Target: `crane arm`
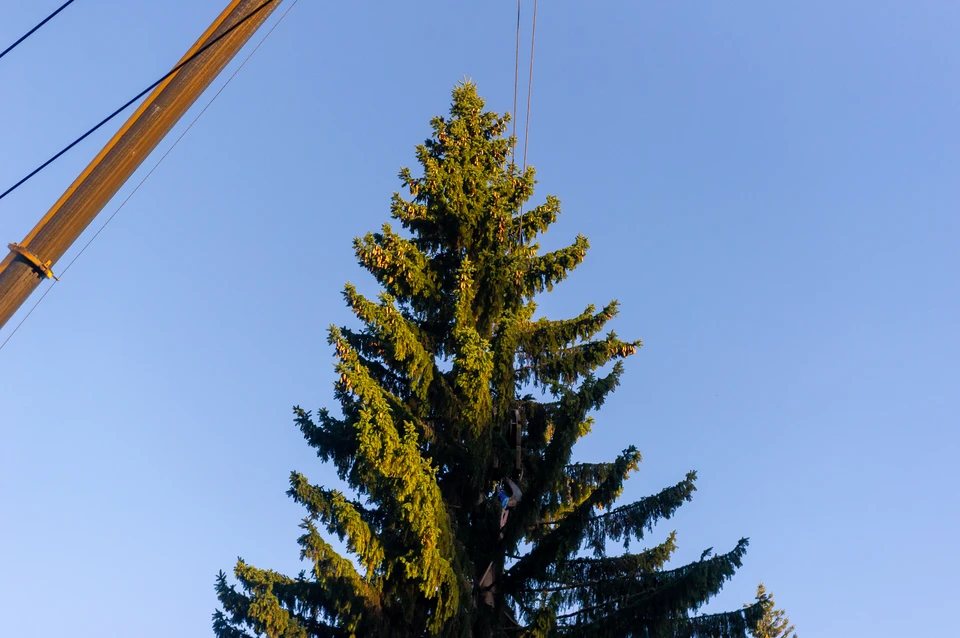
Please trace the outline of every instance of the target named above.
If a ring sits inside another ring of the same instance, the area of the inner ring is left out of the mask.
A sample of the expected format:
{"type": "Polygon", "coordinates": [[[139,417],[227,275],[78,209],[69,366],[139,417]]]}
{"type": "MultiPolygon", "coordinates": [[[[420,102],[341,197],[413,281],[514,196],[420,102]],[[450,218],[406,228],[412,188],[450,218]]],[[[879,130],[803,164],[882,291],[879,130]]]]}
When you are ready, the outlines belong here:
{"type": "Polygon", "coordinates": [[[9,244],[10,252],[0,264],[0,329],[6,323],[44,279],[54,276],[54,266],[69,248],[229,62],[264,22],[282,0],[232,0],[224,10],[183,57],[170,75],[156,87],[86,168],[21,242],[9,244]]]}

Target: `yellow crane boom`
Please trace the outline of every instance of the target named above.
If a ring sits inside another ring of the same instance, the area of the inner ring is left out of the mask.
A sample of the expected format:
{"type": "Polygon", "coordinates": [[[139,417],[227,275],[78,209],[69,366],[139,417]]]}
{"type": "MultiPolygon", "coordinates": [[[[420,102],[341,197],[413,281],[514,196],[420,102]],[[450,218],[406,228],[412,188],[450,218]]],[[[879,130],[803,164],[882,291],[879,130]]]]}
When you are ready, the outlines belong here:
{"type": "Polygon", "coordinates": [[[184,56],[168,77],[156,87],[80,175],[21,242],[9,244],[10,252],[0,264],[0,329],[6,323],[44,279],[54,277],[53,267],[80,235],[222,70],[264,22],[282,0],[233,0],[184,56]]]}

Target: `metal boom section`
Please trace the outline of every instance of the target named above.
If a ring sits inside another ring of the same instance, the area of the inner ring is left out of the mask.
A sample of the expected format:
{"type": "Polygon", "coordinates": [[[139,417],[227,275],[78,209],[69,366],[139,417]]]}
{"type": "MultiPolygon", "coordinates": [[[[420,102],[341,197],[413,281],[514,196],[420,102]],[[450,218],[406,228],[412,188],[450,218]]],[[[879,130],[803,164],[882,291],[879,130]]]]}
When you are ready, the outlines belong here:
{"type": "Polygon", "coordinates": [[[57,262],[236,54],[266,20],[282,0],[233,0],[183,57],[168,77],[157,86],[40,221],[21,242],[9,244],[10,252],[0,264],[0,329],[5,324],[43,280],[54,276],[54,267],[57,262]]]}

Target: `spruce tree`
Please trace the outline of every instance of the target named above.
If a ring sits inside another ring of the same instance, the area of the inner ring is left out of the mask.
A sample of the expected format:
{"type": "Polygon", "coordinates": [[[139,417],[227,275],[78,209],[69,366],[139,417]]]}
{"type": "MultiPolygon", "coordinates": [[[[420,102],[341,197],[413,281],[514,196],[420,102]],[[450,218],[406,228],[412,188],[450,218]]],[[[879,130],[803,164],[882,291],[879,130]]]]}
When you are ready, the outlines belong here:
{"type": "Polygon", "coordinates": [[[391,213],[405,231],[386,226],[353,242],[359,264],[373,275],[383,291],[373,301],[348,284],[342,295],[359,320],[360,328],[330,327],[328,337],[337,357],[334,394],[341,412],[294,410],[296,424],[322,461],[334,463],[345,491],[315,485],[299,472],[292,472],[288,495],[307,509],[298,545],[309,569],[292,578],[238,561],[233,585],[222,571],[215,584],[222,609],[214,613],[214,629],[219,638],[353,636],[746,636],[763,611],[761,603],[729,613],[693,615],[739,568],[748,543],[745,538],[728,552],[669,569],[665,566],[676,547],[676,535],[638,552],[628,551],[662,519],[669,519],[695,492],[695,472],[656,494],[633,503],[616,505],[626,479],[639,466],[641,454],[631,446],[610,462],[571,463],[573,445],[592,430],[594,413],[620,382],[624,360],[641,346],[602,330],[618,313],[617,301],[563,321],[536,317],[535,297],[550,291],[584,260],[589,242],[582,235],[566,248],[542,254],[537,240],[560,215],[560,201],[554,196],[523,212],[535,189],[534,169],[519,170],[512,158],[513,138],[504,136],[509,117],[487,111],[472,82],[456,86],[449,116],[432,119],[432,137],[415,148],[421,174],[404,169],[398,174],[408,197],[393,194],[391,213]],[[345,544],[349,557],[338,554],[328,540],[333,535],[345,544]],[[619,545],[625,553],[607,554],[619,545]]]}
{"type": "Polygon", "coordinates": [[[775,602],[772,593],[768,593],[763,583],[760,583],[757,590],[756,598],[763,607],[763,613],[752,629],[751,633],[756,638],[797,638],[795,628],[783,609],[775,609],[775,602]]]}

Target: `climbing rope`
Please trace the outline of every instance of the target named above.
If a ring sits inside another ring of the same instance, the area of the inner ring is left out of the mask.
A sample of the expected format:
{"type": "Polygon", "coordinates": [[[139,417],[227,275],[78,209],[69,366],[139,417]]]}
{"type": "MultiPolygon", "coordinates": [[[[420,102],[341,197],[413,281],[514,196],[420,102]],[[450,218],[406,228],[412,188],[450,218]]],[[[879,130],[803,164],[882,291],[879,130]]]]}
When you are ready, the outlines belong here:
{"type": "Polygon", "coordinates": [[[533,18],[531,40],[531,49],[529,67],[529,71],[526,114],[525,123],[523,163],[523,170],[525,171],[527,164],[527,154],[529,139],[529,131],[531,107],[533,79],[535,43],[538,0],[534,0],[533,18]]]}
{"type": "Polygon", "coordinates": [[[512,135],[513,145],[512,154],[514,164],[516,164],[516,144],[517,140],[516,136],[517,114],[517,103],[519,76],[519,59],[521,26],[521,4],[522,0],[517,0],[517,15],[516,36],[515,59],[515,76],[513,98],[513,108],[511,112],[513,116],[513,128],[512,135]]]}

